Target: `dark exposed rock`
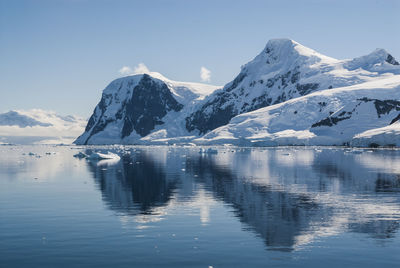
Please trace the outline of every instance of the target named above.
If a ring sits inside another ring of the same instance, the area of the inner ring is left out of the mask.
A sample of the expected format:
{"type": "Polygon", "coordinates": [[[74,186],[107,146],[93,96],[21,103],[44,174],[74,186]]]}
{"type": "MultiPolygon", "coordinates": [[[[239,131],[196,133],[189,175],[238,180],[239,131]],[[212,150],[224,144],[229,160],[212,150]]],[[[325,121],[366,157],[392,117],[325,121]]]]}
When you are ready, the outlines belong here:
{"type": "MultiPolygon", "coordinates": [[[[201,135],[203,134],[210,130],[211,130],[228,123],[232,117],[238,114],[233,108],[233,104],[223,108],[217,107],[209,116],[205,116],[204,110],[209,106],[198,111],[191,116],[186,118],[186,127],[189,131],[193,131],[194,129],[198,129],[201,135]]],[[[223,99],[219,99],[220,102],[223,99]]]]}
{"type": "Polygon", "coordinates": [[[96,109],[99,109],[101,113],[101,116],[99,117],[102,117],[104,113],[106,108],[105,101],[105,100],[108,96],[105,94],[103,94],[101,99],[97,107],[96,107],[94,112],[90,118],[87,125],[85,129],[85,132],[89,131],[93,127],[96,122],[96,109]]]}
{"type": "Polygon", "coordinates": [[[247,75],[246,73],[242,72],[232,81],[231,85],[227,88],[225,90],[229,92],[230,91],[231,91],[238,86],[239,83],[243,81],[243,80],[247,75]]]}
{"type": "Polygon", "coordinates": [[[296,69],[293,73],[291,79],[291,83],[294,84],[298,81],[299,81],[300,77],[300,72],[296,69]]]}
{"type": "Polygon", "coordinates": [[[288,81],[291,74],[291,71],[290,71],[285,74],[280,76],[281,81],[281,85],[284,87],[287,87],[288,85],[288,81]]]}
{"type": "Polygon", "coordinates": [[[399,61],[398,63],[393,56],[389,54],[388,55],[386,59],[386,63],[387,62],[393,65],[399,65],[399,61]]]}
{"type": "Polygon", "coordinates": [[[118,120],[122,119],[123,115],[124,115],[124,111],[123,107],[126,105],[124,104],[120,110],[116,113],[116,119],[118,120]]]}
{"type": "MultiPolygon", "coordinates": [[[[102,120],[97,123],[93,128],[90,136],[92,136],[104,130],[107,125],[112,122],[114,121],[111,119],[104,119],[106,120],[102,120]]],[[[90,139],[88,138],[86,142],[90,139]]]]}
{"type": "Polygon", "coordinates": [[[391,112],[393,110],[400,111],[400,101],[394,100],[382,100],[366,98],[367,97],[358,100],[365,102],[373,102],[377,112],[378,117],[380,118],[381,115],[387,114],[391,112]]]}
{"type": "Polygon", "coordinates": [[[325,102],[318,102],[319,106],[320,106],[320,110],[319,111],[321,112],[323,107],[324,107],[328,104],[325,102]]]}
{"type": "Polygon", "coordinates": [[[94,125],[96,121],[95,122],[95,117],[94,113],[93,113],[89,120],[87,126],[86,124],[85,132],[89,131],[94,125]]]}
{"type": "Polygon", "coordinates": [[[180,111],[184,106],[176,101],[165,83],[159,83],[152,80],[149,76],[145,74],[133,91],[131,99],[125,104],[125,110],[126,110],[122,132],[122,138],[130,135],[134,129],[141,137],[148,135],[155,127],[157,125],[164,124],[161,120],[170,110],[180,111]]]}
{"type": "Polygon", "coordinates": [[[276,104],[286,101],[287,97],[286,99],[286,95],[284,92],[279,96],[278,97],[275,101],[274,104],[276,104]]]}
{"type": "Polygon", "coordinates": [[[298,70],[298,68],[295,68],[293,72],[292,71],[288,71],[287,73],[281,75],[277,75],[272,78],[269,78],[267,81],[267,87],[269,88],[273,87],[276,83],[276,82],[280,80],[281,84],[278,88],[282,88],[280,87],[281,85],[284,89],[285,88],[289,85],[289,81],[293,84],[294,84],[298,81],[300,77],[300,73],[298,70]]]}
{"type": "Polygon", "coordinates": [[[318,83],[309,83],[305,84],[296,84],[296,89],[298,90],[299,94],[303,96],[308,94],[317,89],[319,85],[318,83]]]}
{"type": "Polygon", "coordinates": [[[349,119],[352,117],[350,116],[344,116],[340,117],[340,115],[336,117],[331,116],[324,119],[318,122],[313,124],[311,128],[323,126],[328,126],[330,127],[337,124],[339,122],[344,120],[349,119]]]}
{"type": "Polygon", "coordinates": [[[276,81],[272,78],[271,78],[267,80],[267,84],[266,84],[268,88],[274,87],[273,86],[275,82],[276,81]]]}
{"type": "Polygon", "coordinates": [[[390,125],[398,121],[399,119],[400,121],[400,114],[398,114],[390,123],[390,125]]]}
{"type": "Polygon", "coordinates": [[[258,97],[252,100],[255,102],[252,105],[251,110],[255,110],[261,108],[269,106],[272,102],[272,98],[266,98],[266,97],[265,93],[264,95],[258,97]]]}

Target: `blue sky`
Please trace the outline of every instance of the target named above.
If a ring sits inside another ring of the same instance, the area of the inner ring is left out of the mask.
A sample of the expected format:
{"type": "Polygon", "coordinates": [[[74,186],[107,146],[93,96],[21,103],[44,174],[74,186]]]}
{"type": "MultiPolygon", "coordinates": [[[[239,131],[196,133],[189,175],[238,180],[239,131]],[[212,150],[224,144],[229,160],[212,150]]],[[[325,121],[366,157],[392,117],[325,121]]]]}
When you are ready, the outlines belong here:
{"type": "Polygon", "coordinates": [[[400,1],[367,1],[314,0],[302,1],[232,1],[219,0],[209,1],[174,0],[142,1],[37,0],[33,1],[0,0],[0,113],[12,109],[24,109],[39,108],[53,110],[63,114],[75,114],[88,117],[99,100],[104,87],[112,80],[120,76],[119,70],[124,66],[134,67],[143,62],[151,71],[157,71],[174,80],[201,82],[200,69],[204,65],[211,73],[211,84],[223,85],[233,79],[242,65],[253,58],[262,50],[269,39],[284,37],[293,39],[324,54],[337,58],[351,58],[369,53],[376,48],[386,48],[395,58],[400,58],[400,24],[399,19],[400,1]]]}

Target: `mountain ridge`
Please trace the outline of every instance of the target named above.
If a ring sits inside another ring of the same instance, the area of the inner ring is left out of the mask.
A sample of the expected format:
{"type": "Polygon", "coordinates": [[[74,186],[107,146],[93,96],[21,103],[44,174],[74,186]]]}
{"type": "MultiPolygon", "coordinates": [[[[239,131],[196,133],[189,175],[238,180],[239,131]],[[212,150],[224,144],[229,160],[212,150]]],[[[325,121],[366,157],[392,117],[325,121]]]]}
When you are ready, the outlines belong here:
{"type": "MultiPolygon", "coordinates": [[[[158,73],[140,74],[117,79],[110,83],[103,92],[102,99],[96,107],[84,133],[74,142],[78,144],[141,144],[194,142],[212,144],[215,140],[206,138],[215,135],[216,130],[235,122],[237,116],[280,104],[303,98],[314,93],[328,103],[340,98],[340,94],[348,94],[353,102],[359,102],[368,92],[383,89],[380,85],[395,77],[393,87],[397,88],[397,77],[400,77],[400,66],[395,58],[384,49],[377,49],[369,54],[351,59],[339,60],[323,55],[292,40],[282,38],[270,40],[262,51],[254,59],[243,65],[239,74],[222,88],[203,84],[171,81],[158,73]],[[366,86],[369,91],[358,91],[351,86],[366,86]],[[332,100],[327,100],[324,91],[337,93],[331,95],[332,100]],[[350,94],[351,90],[362,93],[350,94]],[[344,87],[345,90],[333,91],[344,87]],[[369,87],[375,84],[375,90],[369,87]]],[[[313,119],[311,129],[315,129],[322,126],[344,124],[346,119],[333,117],[331,113],[317,121],[313,119]]],[[[395,102],[400,98],[395,91],[386,90],[386,100],[374,95],[375,103],[389,101],[395,102]]],[[[372,127],[384,127],[387,122],[378,117],[372,127]]],[[[296,123],[287,118],[288,122],[292,122],[293,126],[287,126],[287,130],[296,128],[296,123]]],[[[351,137],[347,137],[346,143],[351,142],[351,137]]],[[[239,139],[250,138],[245,135],[239,139]]],[[[369,129],[361,128],[360,130],[366,131],[369,129]]],[[[325,109],[320,107],[321,112],[325,109]]]]}

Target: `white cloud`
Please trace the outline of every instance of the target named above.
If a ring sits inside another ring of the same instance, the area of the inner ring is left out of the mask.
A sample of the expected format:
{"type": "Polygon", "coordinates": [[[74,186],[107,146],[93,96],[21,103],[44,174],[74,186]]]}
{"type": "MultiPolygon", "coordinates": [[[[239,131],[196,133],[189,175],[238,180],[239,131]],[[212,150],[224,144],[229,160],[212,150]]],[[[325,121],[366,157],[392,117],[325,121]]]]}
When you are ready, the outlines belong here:
{"type": "Polygon", "coordinates": [[[139,74],[150,73],[149,69],[147,67],[144,63],[140,63],[136,66],[135,67],[133,71],[134,74],[139,74]]]}
{"type": "Polygon", "coordinates": [[[144,63],[140,63],[132,69],[130,66],[123,66],[119,71],[120,74],[125,75],[142,74],[146,73],[150,73],[149,69],[147,67],[144,63]]]}
{"type": "Polygon", "coordinates": [[[119,71],[119,73],[123,75],[127,75],[132,74],[132,69],[128,66],[123,66],[119,71]]]}
{"type": "Polygon", "coordinates": [[[200,70],[200,76],[202,81],[205,82],[210,82],[211,78],[211,71],[206,68],[203,65],[200,70]]]}

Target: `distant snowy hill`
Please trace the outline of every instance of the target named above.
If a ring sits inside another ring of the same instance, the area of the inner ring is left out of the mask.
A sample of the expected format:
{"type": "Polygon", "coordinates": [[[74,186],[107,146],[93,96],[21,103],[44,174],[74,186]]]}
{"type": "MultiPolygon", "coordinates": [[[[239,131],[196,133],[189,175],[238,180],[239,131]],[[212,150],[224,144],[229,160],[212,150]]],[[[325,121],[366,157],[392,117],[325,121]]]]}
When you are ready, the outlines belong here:
{"type": "Polygon", "coordinates": [[[172,81],[157,73],[152,73],[130,76],[118,79],[110,83],[103,92],[102,97],[87,125],[85,131],[74,143],[79,144],[169,144],[180,143],[213,144],[229,143],[248,145],[336,145],[351,144],[356,146],[389,145],[397,144],[397,122],[400,117],[400,66],[397,60],[383,49],[377,49],[370,54],[352,59],[339,60],[325,56],[292,40],[286,39],[274,39],[269,41],[261,53],[243,67],[235,79],[223,87],[172,81]]]}
{"type": "Polygon", "coordinates": [[[74,116],[63,116],[59,115],[54,112],[36,109],[26,111],[22,110],[11,111],[0,114],[0,143],[25,144],[41,143],[42,144],[58,144],[60,143],[71,144],[78,134],[79,135],[83,131],[87,121],[81,118],[74,116]]]}

